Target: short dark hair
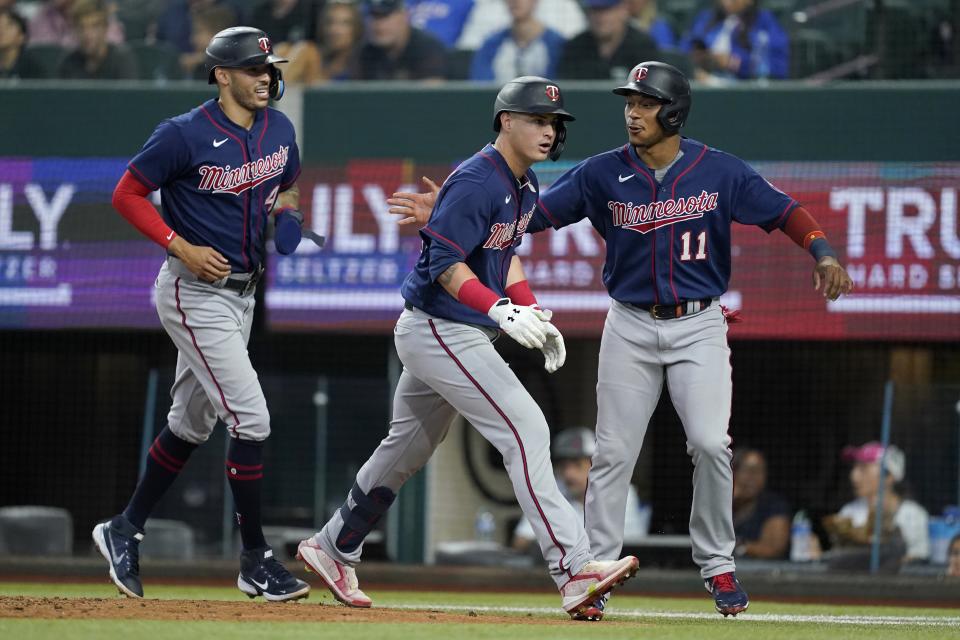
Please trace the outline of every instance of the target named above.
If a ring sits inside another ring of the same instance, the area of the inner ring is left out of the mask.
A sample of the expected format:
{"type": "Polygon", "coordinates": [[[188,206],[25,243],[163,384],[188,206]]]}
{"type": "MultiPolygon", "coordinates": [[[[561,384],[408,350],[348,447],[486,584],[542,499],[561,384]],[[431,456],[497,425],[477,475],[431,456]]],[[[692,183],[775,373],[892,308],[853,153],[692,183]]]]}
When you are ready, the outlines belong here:
{"type": "Polygon", "coordinates": [[[26,20],[19,14],[12,9],[6,8],[8,9],[0,9],[0,15],[4,15],[10,18],[18,27],[23,35],[28,37],[28,29],[26,20]]]}

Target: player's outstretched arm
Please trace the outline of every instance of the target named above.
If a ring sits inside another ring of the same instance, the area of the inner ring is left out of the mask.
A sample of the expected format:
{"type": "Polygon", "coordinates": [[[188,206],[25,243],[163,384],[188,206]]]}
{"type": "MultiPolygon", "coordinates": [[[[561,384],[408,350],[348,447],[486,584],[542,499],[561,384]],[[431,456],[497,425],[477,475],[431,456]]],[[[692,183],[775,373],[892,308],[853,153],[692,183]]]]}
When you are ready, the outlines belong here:
{"type": "Polygon", "coordinates": [[[404,192],[395,192],[387,201],[389,213],[403,217],[396,223],[403,225],[416,223],[424,226],[429,219],[440,188],[435,182],[425,176],[421,178],[428,190],[422,193],[404,192]]]}

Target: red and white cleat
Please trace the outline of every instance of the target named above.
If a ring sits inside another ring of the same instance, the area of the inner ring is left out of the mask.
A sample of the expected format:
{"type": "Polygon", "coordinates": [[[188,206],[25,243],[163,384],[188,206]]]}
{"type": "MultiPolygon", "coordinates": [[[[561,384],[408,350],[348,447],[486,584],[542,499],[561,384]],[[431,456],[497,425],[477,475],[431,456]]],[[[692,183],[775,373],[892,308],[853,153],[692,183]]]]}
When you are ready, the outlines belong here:
{"type": "Polygon", "coordinates": [[[367,608],[371,607],[372,603],[371,599],[359,589],[357,577],[354,569],[335,560],[320,548],[312,538],[299,542],[296,559],[303,561],[307,570],[319,575],[336,600],[350,607],[367,608]]]}
{"type": "Polygon", "coordinates": [[[602,618],[602,609],[596,608],[596,601],[636,574],[639,564],[638,558],[631,556],[627,556],[617,561],[593,561],[586,564],[581,571],[562,587],[561,593],[564,610],[575,620],[598,620],[602,618]]]}

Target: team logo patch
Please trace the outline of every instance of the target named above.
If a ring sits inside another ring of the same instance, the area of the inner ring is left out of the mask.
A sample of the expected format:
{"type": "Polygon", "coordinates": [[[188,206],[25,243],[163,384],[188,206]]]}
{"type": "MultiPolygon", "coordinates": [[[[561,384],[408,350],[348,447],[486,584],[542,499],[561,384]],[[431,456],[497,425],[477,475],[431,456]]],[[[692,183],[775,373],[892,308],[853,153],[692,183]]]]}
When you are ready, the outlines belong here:
{"type": "Polygon", "coordinates": [[[555,85],[547,85],[545,91],[546,96],[553,102],[557,102],[560,98],[560,92],[559,88],[555,85]]]}
{"type": "Polygon", "coordinates": [[[643,234],[656,229],[692,219],[701,218],[707,213],[717,208],[718,192],[708,193],[702,190],[699,196],[682,197],[643,204],[626,203],[615,201],[609,201],[606,206],[611,212],[613,225],[643,234]]]}
{"type": "Polygon", "coordinates": [[[282,175],[289,158],[289,146],[280,146],[276,152],[234,168],[230,166],[204,165],[199,168],[200,182],[197,190],[215,193],[230,193],[238,196],[245,191],[251,189],[272,178],[282,175]]]}
{"type": "Polygon", "coordinates": [[[648,73],[648,67],[639,67],[635,72],[634,76],[634,80],[638,82],[642,80],[647,77],[648,73]]]}
{"type": "Polygon", "coordinates": [[[262,37],[258,39],[259,48],[266,53],[270,53],[271,49],[271,43],[269,37],[262,37]]]}

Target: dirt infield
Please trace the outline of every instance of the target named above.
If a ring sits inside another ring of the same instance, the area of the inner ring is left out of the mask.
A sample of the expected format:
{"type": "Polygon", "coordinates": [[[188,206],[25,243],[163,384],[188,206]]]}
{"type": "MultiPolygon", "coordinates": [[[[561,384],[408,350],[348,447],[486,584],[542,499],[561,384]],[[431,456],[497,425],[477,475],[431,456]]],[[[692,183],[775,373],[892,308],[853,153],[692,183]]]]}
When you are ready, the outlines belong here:
{"type": "Polygon", "coordinates": [[[387,608],[355,609],[333,604],[244,602],[204,600],[187,600],[76,598],[11,596],[0,598],[0,618],[55,619],[91,619],[197,621],[317,622],[400,623],[456,623],[567,625],[574,624],[558,609],[556,618],[535,617],[531,614],[506,616],[472,612],[452,613],[444,611],[395,609],[387,608]]]}

